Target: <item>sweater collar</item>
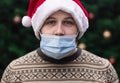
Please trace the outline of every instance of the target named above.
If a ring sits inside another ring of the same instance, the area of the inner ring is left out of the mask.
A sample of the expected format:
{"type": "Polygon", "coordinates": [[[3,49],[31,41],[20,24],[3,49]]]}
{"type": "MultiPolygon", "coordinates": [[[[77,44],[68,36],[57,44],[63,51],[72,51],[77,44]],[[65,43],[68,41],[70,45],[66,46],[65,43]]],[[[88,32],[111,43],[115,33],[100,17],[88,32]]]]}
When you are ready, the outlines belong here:
{"type": "Polygon", "coordinates": [[[37,51],[38,55],[44,60],[52,63],[60,64],[63,63],[61,64],[67,63],[76,59],[81,53],[81,49],[79,48],[77,48],[77,51],[72,55],[58,60],[50,57],[46,55],[42,52],[40,48],[38,48],[37,51]]]}

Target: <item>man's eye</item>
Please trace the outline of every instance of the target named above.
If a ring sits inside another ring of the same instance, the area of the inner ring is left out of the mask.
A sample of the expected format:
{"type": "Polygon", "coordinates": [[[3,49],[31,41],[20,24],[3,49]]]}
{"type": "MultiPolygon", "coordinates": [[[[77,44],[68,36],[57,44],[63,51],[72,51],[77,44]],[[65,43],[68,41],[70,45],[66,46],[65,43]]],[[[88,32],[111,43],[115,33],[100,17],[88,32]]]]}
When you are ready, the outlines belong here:
{"type": "Polygon", "coordinates": [[[44,24],[54,25],[56,22],[57,21],[51,20],[49,21],[48,21],[44,24]]]}
{"type": "Polygon", "coordinates": [[[74,22],[72,21],[64,21],[64,23],[63,21],[64,25],[74,25],[74,22]]]}

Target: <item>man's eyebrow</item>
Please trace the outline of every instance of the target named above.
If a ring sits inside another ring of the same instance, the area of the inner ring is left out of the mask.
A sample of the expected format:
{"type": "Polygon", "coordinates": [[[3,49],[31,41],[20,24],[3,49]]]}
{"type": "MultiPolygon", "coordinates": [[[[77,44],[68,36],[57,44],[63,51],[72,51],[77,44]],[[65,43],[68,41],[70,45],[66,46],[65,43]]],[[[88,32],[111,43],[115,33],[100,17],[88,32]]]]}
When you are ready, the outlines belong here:
{"type": "Polygon", "coordinates": [[[71,17],[67,17],[64,19],[70,19],[75,20],[71,17]]]}
{"type": "Polygon", "coordinates": [[[53,17],[49,17],[45,20],[52,19],[56,19],[53,17]]]}
{"type": "MultiPolygon", "coordinates": [[[[75,20],[71,17],[66,17],[64,19],[66,20],[68,19],[75,20]]],[[[55,17],[49,17],[45,20],[54,19],[55,19],[55,17]]]]}

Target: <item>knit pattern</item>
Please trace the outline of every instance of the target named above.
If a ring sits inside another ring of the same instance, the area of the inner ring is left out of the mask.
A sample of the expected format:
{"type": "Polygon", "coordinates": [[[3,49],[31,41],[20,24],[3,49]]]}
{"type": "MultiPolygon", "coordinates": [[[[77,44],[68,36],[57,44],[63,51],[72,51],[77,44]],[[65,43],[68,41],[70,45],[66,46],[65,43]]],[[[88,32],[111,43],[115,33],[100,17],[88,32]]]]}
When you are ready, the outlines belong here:
{"type": "Polygon", "coordinates": [[[21,83],[25,82],[30,83],[28,82],[35,83],[49,83],[49,82],[50,81],[57,82],[57,81],[61,81],[61,83],[88,83],[86,82],[91,83],[119,83],[118,80],[119,82],[116,72],[113,67],[108,61],[108,60],[101,58],[87,51],[83,50],[82,51],[80,56],[76,59],[75,60],[65,64],[54,64],[43,60],[38,54],[36,50],[32,52],[11,62],[6,69],[1,80],[1,83],[21,83]],[[73,81],[71,82],[66,82],[68,81],[73,81]]]}

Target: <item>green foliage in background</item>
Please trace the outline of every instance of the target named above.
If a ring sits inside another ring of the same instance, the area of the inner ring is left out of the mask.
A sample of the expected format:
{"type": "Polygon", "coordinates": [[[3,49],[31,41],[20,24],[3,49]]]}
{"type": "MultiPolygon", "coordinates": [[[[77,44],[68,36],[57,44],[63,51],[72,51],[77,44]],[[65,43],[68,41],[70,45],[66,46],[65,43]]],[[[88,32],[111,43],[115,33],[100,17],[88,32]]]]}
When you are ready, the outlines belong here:
{"type": "MultiPolygon", "coordinates": [[[[90,51],[99,56],[110,59],[111,57],[115,59],[115,64],[113,64],[113,65],[117,71],[118,74],[120,79],[120,41],[119,37],[120,33],[120,10],[119,3],[120,5],[120,0],[81,0],[84,6],[85,6],[89,13],[92,13],[94,17],[91,19],[90,20],[90,26],[89,28],[83,37],[79,42],[79,43],[83,43],[87,46],[86,50],[90,51]],[[103,33],[105,30],[109,30],[111,33],[111,37],[109,38],[104,38],[103,33]]],[[[28,28],[24,28],[21,23],[21,22],[13,20],[17,17],[18,17],[20,21],[22,17],[27,14],[27,9],[29,0],[4,0],[0,2],[0,55],[0,79],[2,75],[4,70],[11,61],[29,52],[38,48],[39,46],[39,42],[34,35],[34,33],[32,27],[28,28]]]]}

